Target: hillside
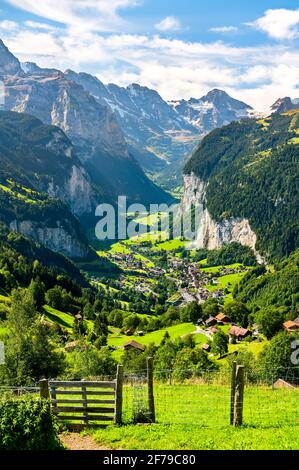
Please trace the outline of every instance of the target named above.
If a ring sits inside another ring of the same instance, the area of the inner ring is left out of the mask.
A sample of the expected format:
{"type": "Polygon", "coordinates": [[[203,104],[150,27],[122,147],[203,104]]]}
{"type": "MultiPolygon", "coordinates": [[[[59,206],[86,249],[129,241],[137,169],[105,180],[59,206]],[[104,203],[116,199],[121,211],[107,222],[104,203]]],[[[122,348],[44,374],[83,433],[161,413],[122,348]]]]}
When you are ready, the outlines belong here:
{"type": "Polygon", "coordinates": [[[299,251],[297,250],[294,254],[280,263],[269,271],[259,268],[252,270],[241,280],[240,285],[236,288],[235,293],[236,298],[247,304],[251,307],[259,308],[263,308],[272,306],[279,307],[283,306],[293,310],[295,312],[299,304],[299,251]]]}
{"type": "Polygon", "coordinates": [[[299,155],[299,110],[295,110],[280,114],[273,114],[269,118],[257,120],[243,120],[214,131],[205,138],[184,169],[186,186],[185,198],[189,201],[195,190],[201,188],[195,197],[206,205],[206,225],[204,237],[207,245],[217,230],[226,242],[239,241],[254,248],[270,258],[279,258],[289,254],[299,246],[298,220],[299,215],[298,184],[297,172],[299,155]],[[224,228],[227,233],[239,230],[239,240],[235,240],[230,236],[225,239],[224,228]],[[247,237],[242,237],[242,233],[246,229],[247,237]]]}

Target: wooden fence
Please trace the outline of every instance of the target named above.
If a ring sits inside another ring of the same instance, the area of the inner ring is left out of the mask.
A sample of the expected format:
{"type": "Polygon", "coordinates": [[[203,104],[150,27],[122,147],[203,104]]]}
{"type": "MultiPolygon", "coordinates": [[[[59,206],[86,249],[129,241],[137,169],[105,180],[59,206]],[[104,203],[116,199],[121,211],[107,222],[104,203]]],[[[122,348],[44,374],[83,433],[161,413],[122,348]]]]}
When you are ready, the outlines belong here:
{"type": "Polygon", "coordinates": [[[123,367],[119,364],[116,379],[112,381],[66,381],[42,380],[40,383],[40,394],[42,398],[50,399],[52,411],[59,420],[71,423],[76,422],[82,426],[105,424],[112,422],[118,424],[122,424],[122,399],[123,377],[123,367]]]}

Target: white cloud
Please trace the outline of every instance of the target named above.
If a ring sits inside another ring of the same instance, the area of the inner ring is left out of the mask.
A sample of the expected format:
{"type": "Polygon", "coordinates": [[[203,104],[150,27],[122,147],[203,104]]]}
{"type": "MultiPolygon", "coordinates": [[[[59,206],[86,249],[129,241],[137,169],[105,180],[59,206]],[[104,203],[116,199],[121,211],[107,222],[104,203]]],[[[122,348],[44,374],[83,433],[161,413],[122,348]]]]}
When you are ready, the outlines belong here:
{"type": "Polygon", "coordinates": [[[234,26],[224,26],[222,27],[213,27],[208,30],[212,32],[225,33],[231,33],[238,32],[239,28],[234,26]]]}
{"type": "Polygon", "coordinates": [[[25,21],[24,24],[30,28],[36,30],[54,31],[58,29],[46,23],[42,23],[34,21],[25,21]]]}
{"type": "Polygon", "coordinates": [[[79,27],[84,30],[105,31],[114,31],[124,23],[117,11],[122,8],[132,7],[140,5],[140,0],[44,0],[40,1],[32,0],[8,0],[8,2],[14,6],[39,16],[62,24],[79,27]]]}
{"type": "Polygon", "coordinates": [[[299,37],[299,9],[294,10],[282,9],[270,9],[265,12],[264,16],[251,23],[246,24],[253,27],[267,34],[268,36],[278,40],[290,39],[294,39],[299,37]]]}
{"type": "Polygon", "coordinates": [[[92,73],[105,83],[113,82],[123,86],[136,82],[155,89],[166,99],[175,99],[199,97],[215,87],[224,89],[233,96],[246,102],[259,109],[267,108],[279,97],[285,96],[298,97],[299,69],[299,51],[290,44],[277,44],[254,47],[240,47],[229,45],[222,41],[208,43],[198,42],[187,42],[182,40],[165,38],[158,35],[152,36],[136,34],[101,34],[81,28],[80,24],[74,24],[64,27],[47,30],[42,28],[32,29],[33,24],[23,24],[16,30],[1,31],[2,38],[15,55],[23,61],[34,61],[42,67],[53,67],[63,70],[67,68],[92,73]]]}
{"type": "Polygon", "coordinates": [[[160,22],[155,25],[155,27],[157,30],[165,32],[170,31],[177,31],[181,29],[181,25],[180,20],[172,16],[169,16],[165,18],[160,22]]]}
{"type": "Polygon", "coordinates": [[[18,29],[18,24],[16,22],[8,20],[4,20],[0,22],[0,29],[4,31],[16,31],[14,30],[18,29]]]}

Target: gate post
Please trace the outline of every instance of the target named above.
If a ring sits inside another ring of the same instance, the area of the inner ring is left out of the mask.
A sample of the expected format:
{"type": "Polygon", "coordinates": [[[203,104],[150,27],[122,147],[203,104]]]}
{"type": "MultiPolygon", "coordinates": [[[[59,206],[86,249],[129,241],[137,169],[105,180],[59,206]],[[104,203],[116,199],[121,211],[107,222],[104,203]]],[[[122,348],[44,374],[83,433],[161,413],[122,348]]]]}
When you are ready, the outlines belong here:
{"type": "Polygon", "coordinates": [[[148,393],[148,402],[149,416],[152,423],[155,423],[155,407],[154,400],[153,379],[153,358],[147,358],[147,373],[148,393]]]}
{"type": "Polygon", "coordinates": [[[233,425],[234,421],[234,409],[235,397],[236,379],[236,375],[237,363],[235,360],[232,365],[232,369],[231,386],[231,395],[230,414],[230,424],[233,425]]]}
{"type": "Polygon", "coordinates": [[[49,386],[48,381],[47,379],[43,379],[39,381],[40,394],[40,398],[47,399],[51,398],[50,397],[49,390],[49,386]]]}
{"type": "Polygon", "coordinates": [[[122,424],[122,417],[123,391],[123,365],[118,364],[120,365],[117,366],[116,384],[115,399],[116,397],[115,410],[115,422],[118,426],[122,424]]]}
{"type": "Polygon", "coordinates": [[[244,389],[244,365],[239,365],[238,367],[237,365],[236,376],[235,390],[234,411],[234,416],[233,425],[236,426],[241,426],[243,422],[243,411],[244,389]]]}

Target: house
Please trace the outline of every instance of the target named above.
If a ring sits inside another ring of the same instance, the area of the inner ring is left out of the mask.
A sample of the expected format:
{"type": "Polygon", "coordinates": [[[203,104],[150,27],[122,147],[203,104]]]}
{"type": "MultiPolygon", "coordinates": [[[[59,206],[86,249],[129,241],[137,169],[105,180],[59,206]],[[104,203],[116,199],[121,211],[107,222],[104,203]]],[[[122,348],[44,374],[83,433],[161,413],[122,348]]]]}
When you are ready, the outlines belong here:
{"type": "Polygon", "coordinates": [[[212,347],[208,344],[203,344],[202,347],[203,350],[207,352],[209,352],[211,348],[212,347]]]}
{"type": "Polygon", "coordinates": [[[230,336],[238,340],[238,341],[242,341],[245,338],[250,334],[250,331],[247,329],[240,327],[236,326],[232,326],[228,332],[230,336]]]}
{"type": "Polygon", "coordinates": [[[205,322],[208,327],[209,327],[213,326],[217,324],[217,320],[214,317],[210,317],[207,321],[206,319],[206,322],[205,322]]]}
{"type": "Polygon", "coordinates": [[[138,350],[142,352],[146,351],[145,350],[145,346],[133,340],[124,345],[124,349],[127,350],[133,349],[138,350]]]}
{"type": "Polygon", "coordinates": [[[230,318],[226,315],[222,313],[219,314],[215,317],[218,323],[223,324],[231,323],[230,322],[230,318]]]}
{"type": "Polygon", "coordinates": [[[211,327],[208,329],[210,333],[215,334],[217,334],[219,331],[219,329],[215,327],[211,327]]]}
{"type": "Polygon", "coordinates": [[[298,323],[295,321],[288,321],[283,324],[284,329],[288,332],[299,332],[299,323],[298,323]]]}

